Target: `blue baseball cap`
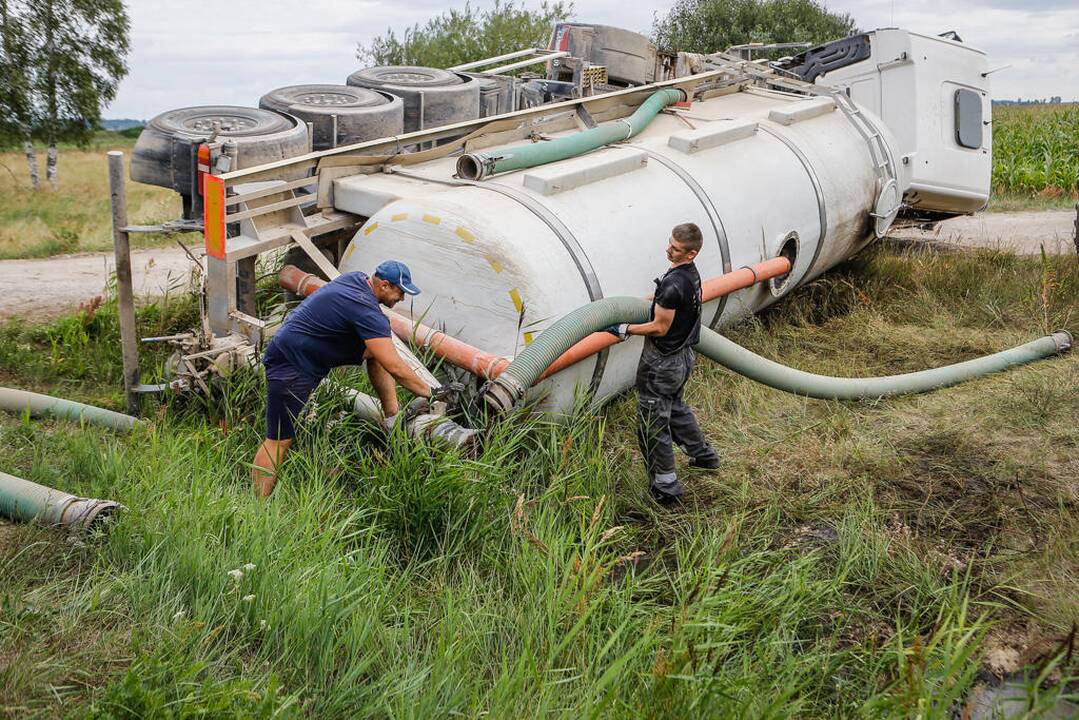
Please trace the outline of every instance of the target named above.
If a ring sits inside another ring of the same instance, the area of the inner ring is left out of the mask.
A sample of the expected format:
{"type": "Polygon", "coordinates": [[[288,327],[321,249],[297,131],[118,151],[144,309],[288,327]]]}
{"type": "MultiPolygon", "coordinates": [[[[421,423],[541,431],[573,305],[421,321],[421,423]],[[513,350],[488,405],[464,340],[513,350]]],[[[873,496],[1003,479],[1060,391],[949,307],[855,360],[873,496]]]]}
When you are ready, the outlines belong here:
{"type": "Polygon", "coordinates": [[[409,295],[416,295],[420,294],[420,289],[413,284],[409,268],[402,262],[395,260],[387,260],[378,265],[374,273],[375,276],[392,283],[401,288],[403,292],[409,295]]]}

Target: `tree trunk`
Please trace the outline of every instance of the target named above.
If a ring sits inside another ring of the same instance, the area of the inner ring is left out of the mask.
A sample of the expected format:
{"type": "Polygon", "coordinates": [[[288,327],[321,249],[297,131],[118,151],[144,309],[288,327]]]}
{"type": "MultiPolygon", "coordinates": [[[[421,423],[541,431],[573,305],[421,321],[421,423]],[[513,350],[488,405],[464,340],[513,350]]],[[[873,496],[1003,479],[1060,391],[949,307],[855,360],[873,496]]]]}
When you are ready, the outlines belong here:
{"type": "Polygon", "coordinates": [[[46,167],[46,176],[53,190],[56,190],[58,186],[57,163],[58,153],[54,139],[51,139],[48,147],[46,167]]]}
{"type": "Polygon", "coordinates": [[[25,129],[24,149],[27,161],[31,184],[34,191],[40,190],[40,182],[37,159],[33,146],[29,130],[25,129]]]}

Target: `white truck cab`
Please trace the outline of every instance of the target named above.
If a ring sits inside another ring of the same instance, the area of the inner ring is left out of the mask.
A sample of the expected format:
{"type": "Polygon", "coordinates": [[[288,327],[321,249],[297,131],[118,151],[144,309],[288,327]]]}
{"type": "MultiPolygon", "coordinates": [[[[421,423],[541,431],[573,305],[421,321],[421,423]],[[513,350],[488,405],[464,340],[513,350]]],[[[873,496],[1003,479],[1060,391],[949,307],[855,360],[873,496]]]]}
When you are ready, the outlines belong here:
{"type": "Polygon", "coordinates": [[[805,80],[843,90],[858,104],[880,117],[894,135],[897,145],[895,152],[911,181],[903,202],[916,212],[952,214],[971,213],[984,208],[988,202],[992,165],[991,103],[986,54],[961,42],[955,33],[932,36],[886,27],[814,48],[795,59],[799,64],[791,69],[805,80]]]}

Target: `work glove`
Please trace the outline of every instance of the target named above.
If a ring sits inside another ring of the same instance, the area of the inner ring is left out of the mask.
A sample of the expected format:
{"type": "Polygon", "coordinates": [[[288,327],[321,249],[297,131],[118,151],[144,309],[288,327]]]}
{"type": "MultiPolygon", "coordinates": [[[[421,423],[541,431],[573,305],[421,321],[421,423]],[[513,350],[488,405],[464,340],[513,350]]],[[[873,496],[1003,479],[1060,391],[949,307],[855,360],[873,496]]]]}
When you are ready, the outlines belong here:
{"type": "Polygon", "coordinates": [[[615,336],[618,340],[618,342],[625,342],[629,337],[628,331],[629,323],[623,323],[606,327],[603,330],[615,336]]]}

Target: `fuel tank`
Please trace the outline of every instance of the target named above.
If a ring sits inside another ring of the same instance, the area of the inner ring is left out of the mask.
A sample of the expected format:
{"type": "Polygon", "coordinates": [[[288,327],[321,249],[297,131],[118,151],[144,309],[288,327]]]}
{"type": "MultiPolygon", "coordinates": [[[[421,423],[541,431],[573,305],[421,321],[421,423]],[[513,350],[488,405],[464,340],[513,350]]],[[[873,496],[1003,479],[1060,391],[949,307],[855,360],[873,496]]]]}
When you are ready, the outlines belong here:
{"type": "MultiPolygon", "coordinates": [[[[566,312],[598,298],[618,295],[649,296],[668,265],[665,254],[672,227],[690,221],[701,227],[705,242],[695,262],[703,279],[783,254],[793,257],[793,270],[784,282],[756,286],[704,305],[702,323],[716,330],[758,311],[857,252],[875,237],[874,224],[889,196],[897,203],[909,183],[900,164],[894,188],[884,188],[868,140],[831,96],[809,97],[750,87],[664,113],[632,139],[570,159],[473,182],[455,178],[453,156],[411,166],[405,171],[344,177],[334,181],[334,206],[369,218],[354,237],[341,262],[341,271],[370,271],[386,258],[406,262],[423,293],[402,303],[417,318],[492,353],[512,357],[566,312]]],[[[576,392],[589,388],[600,402],[631,386],[643,339],[635,338],[549,377],[531,390],[549,411],[571,408],[576,392]]],[[[884,125],[862,108],[862,117],[881,137],[888,154],[895,145],[884,125]]]]}

